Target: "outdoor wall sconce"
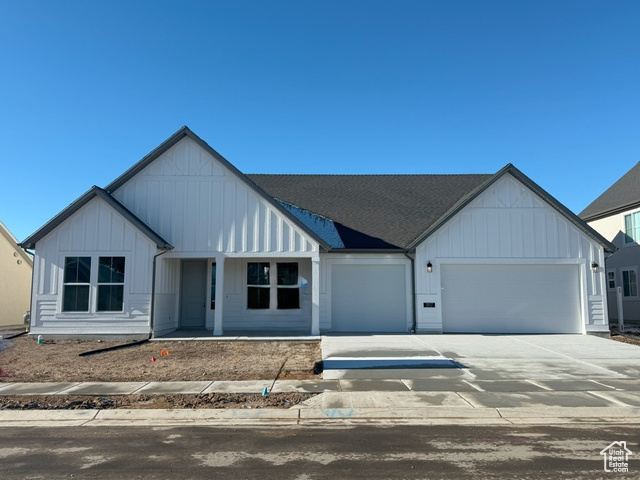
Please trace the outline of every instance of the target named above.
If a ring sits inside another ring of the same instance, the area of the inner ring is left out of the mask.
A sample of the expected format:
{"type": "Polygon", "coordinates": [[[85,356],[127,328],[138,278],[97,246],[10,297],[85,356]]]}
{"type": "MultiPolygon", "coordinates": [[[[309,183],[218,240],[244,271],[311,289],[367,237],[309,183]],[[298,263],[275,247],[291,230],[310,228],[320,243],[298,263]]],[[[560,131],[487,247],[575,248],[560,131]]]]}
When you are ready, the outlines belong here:
{"type": "Polygon", "coordinates": [[[427,264],[426,269],[428,273],[432,273],[433,271],[433,266],[431,262],[429,261],[427,264]]]}
{"type": "Polygon", "coordinates": [[[591,269],[593,273],[597,273],[598,271],[598,266],[599,266],[594,260],[591,264],[591,269]]]}

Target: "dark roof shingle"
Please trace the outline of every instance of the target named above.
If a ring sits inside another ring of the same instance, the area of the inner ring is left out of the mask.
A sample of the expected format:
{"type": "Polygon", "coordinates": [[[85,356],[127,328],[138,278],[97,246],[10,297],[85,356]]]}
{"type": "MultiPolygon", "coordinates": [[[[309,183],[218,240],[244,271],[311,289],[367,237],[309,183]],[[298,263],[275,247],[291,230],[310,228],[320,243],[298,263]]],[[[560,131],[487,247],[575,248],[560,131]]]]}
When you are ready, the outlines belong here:
{"type": "Polygon", "coordinates": [[[285,175],[249,174],[248,177],[267,193],[276,199],[325,217],[333,221],[346,249],[382,249],[405,248],[454,205],[458,201],[493,176],[486,174],[451,175],[285,175]]]}
{"type": "Polygon", "coordinates": [[[612,214],[625,209],[640,205],[640,162],[631,169],[589,205],[579,214],[579,217],[585,220],[591,220],[612,214]]]}

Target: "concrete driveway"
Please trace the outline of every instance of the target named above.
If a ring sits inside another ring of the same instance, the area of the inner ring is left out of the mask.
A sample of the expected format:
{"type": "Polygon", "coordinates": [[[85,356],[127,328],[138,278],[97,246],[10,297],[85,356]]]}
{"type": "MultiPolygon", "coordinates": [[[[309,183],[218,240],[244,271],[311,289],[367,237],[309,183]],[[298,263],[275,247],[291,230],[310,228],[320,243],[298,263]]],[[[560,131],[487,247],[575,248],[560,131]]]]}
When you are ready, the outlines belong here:
{"type": "Polygon", "coordinates": [[[385,335],[323,336],[323,360],[330,366],[324,370],[324,379],[339,379],[343,391],[383,390],[399,392],[455,392],[473,406],[503,407],[537,405],[560,406],[640,406],[640,347],[593,336],[579,335],[385,335]],[[448,364],[426,362],[419,368],[379,368],[349,369],[331,368],[331,359],[393,357],[448,359],[448,364]]]}

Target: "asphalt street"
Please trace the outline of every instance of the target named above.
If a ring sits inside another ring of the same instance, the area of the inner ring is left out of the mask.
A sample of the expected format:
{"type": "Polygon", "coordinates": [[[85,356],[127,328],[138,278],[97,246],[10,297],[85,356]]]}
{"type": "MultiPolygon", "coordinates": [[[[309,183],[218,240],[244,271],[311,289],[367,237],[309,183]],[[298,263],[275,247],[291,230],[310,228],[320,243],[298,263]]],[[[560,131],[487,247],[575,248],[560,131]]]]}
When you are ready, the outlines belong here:
{"type": "Polygon", "coordinates": [[[415,479],[482,479],[525,478],[550,479],[639,478],[640,473],[640,426],[604,424],[550,426],[374,426],[237,428],[209,427],[114,427],[0,428],[0,479],[204,479],[353,479],[392,478],[415,479]],[[625,441],[630,452],[627,473],[605,473],[600,451],[615,441],[625,441]]]}

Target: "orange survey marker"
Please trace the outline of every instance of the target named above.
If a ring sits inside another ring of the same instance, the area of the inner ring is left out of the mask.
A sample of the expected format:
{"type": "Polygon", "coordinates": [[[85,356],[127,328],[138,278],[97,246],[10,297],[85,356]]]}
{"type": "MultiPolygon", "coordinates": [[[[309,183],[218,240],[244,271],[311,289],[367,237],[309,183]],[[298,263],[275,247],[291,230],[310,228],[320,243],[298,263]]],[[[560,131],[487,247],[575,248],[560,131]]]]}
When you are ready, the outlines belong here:
{"type": "Polygon", "coordinates": [[[161,356],[166,356],[164,355],[168,356],[170,354],[169,350],[161,350],[161,356]]]}

